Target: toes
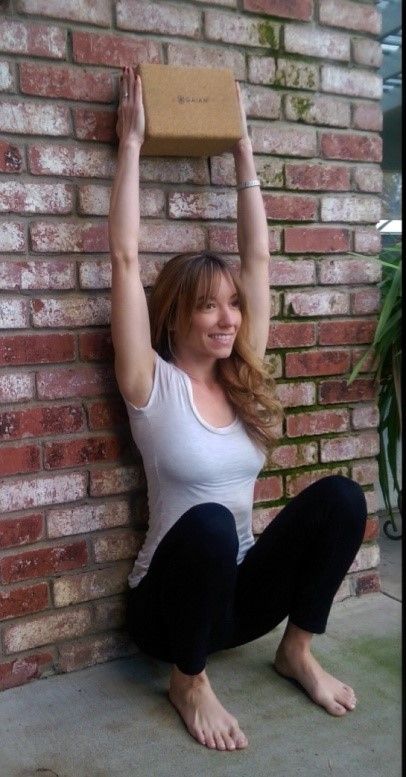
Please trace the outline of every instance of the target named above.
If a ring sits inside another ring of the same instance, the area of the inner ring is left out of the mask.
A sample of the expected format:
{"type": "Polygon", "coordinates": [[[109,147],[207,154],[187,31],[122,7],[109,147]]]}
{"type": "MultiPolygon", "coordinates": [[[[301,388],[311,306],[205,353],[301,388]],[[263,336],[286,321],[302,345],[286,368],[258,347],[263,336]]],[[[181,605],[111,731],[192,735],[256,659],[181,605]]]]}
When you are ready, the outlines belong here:
{"type": "Polygon", "coordinates": [[[345,715],[347,711],[345,707],[341,704],[337,702],[336,702],[326,709],[331,713],[331,714],[337,716],[341,716],[345,715]]]}
{"type": "Polygon", "coordinates": [[[205,740],[206,746],[210,748],[211,749],[215,749],[217,748],[215,739],[213,735],[211,734],[205,734],[205,740]]]}
{"type": "Polygon", "coordinates": [[[223,739],[228,750],[235,750],[236,748],[236,743],[230,734],[226,733],[223,733],[223,739]]]}
{"type": "Polygon", "coordinates": [[[216,746],[218,750],[226,750],[226,746],[221,733],[215,732],[213,736],[216,743],[216,746]]]}

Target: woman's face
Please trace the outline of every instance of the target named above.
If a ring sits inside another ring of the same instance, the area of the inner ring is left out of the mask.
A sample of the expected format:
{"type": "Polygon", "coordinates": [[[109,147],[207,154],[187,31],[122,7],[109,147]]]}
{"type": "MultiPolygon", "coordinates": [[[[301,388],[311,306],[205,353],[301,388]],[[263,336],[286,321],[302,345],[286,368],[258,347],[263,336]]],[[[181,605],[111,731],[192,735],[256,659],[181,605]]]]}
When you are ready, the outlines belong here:
{"type": "Polygon", "coordinates": [[[221,358],[227,358],[231,353],[234,342],[242,320],[237,290],[233,282],[226,276],[221,274],[218,286],[211,297],[204,302],[198,298],[198,304],[192,314],[190,328],[186,335],[175,335],[175,346],[179,355],[193,352],[194,356],[221,358]]]}

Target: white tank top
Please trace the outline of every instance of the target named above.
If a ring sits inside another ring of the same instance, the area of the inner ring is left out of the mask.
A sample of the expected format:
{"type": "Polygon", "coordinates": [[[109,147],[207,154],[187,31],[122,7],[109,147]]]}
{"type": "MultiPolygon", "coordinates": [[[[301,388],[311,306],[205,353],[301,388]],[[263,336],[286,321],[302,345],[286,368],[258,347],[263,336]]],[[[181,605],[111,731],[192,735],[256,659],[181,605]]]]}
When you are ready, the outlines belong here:
{"type": "Polygon", "coordinates": [[[152,391],[146,407],[138,408],[125,399],[133,438],[142,456],[148,488],[149,523],[146,538],[128,578],[129,586],[134,589],[147,572],[154,552],[161,540],[177,520],[191,507],[206,502],[221,503],[234,514],[239,542],[237,564],[241,563],[249,549],[255,543],[252,531],[253,492],[256,478],[265,461],[265,454],[249,437],[242,423],[238,418],[226,427],[213,427],[200,416],[194,404],[192,386],[189,375],[157,354],[152,391]]]}

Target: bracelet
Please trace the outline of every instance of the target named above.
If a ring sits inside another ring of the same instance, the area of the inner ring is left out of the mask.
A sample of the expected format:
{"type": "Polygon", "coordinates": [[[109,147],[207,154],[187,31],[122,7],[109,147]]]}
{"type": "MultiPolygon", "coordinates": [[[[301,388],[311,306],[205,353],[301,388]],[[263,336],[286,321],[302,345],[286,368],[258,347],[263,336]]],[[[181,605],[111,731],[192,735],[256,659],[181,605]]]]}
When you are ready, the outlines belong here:
{"type": "Polygon", "coordinates": [[[257,179],[253,179],[251,180],[243,181],[237,185],[236,190],[239,191],[243,189],[249,188],[251,187],[260,186],[260,181],[257,179]]]}

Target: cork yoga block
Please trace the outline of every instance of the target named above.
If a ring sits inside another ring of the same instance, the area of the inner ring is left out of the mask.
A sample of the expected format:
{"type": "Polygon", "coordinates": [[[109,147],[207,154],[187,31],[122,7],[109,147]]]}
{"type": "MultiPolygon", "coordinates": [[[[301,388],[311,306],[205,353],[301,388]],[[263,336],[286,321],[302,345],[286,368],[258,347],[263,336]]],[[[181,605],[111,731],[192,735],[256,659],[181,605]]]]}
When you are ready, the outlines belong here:
{"type": "Polygon", "coordinates": [[[219,69],[171,66],[156,64],[140,64],[136,70],[141,76],[146,125],[145,130],[145,140],[141,149],[141,155],[150,156],[207,156],[231,149],[242,133],[241,121],[234,76],[230,69],[219,69]]]}

